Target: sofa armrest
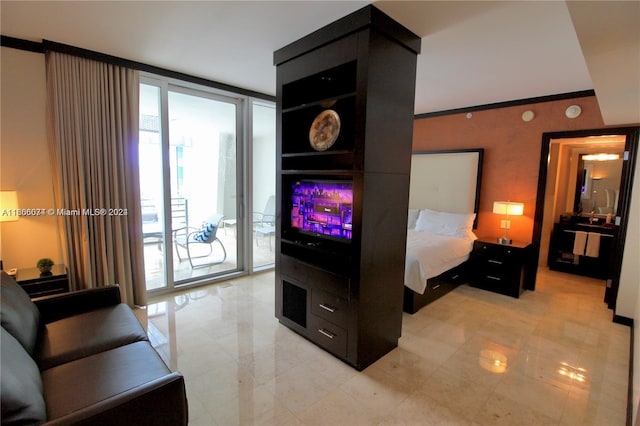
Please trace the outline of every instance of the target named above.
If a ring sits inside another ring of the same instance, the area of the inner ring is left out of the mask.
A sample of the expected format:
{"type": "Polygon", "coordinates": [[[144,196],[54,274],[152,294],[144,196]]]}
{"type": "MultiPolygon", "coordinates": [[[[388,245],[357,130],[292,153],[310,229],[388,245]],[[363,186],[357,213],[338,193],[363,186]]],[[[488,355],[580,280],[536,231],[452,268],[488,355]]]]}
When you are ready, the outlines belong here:
{"type": "Polygon", "coordinates": [[[42,323],[47,323],[75,315],[110,306],[116,305],[122,302],[118,284],[103,287],[86,289],[32,299],[40,311],[40,318],[42,323]]]}
{"type": "Polygon", "coordinates": [[[188,408],[184,378],[179,372],[174,372],[162,377],[109,398],[85,408],[56,419],[52,419],[44,424],[48,426],[63,425],[123,425],[186,426],[188,422],[188,408]]]}

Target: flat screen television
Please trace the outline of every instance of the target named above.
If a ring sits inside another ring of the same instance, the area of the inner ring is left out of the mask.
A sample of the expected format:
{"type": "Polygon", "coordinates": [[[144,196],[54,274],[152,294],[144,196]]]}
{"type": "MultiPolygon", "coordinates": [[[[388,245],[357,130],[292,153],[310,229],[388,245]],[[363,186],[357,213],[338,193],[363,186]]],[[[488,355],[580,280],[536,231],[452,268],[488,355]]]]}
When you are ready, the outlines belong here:
{"type": "Polygon", "coordinates": [[[344,241],[349,241],[352,237],[352,225],[353,185],[351,181],[310,180],[298,180],[292,183],[291,194],[291,206],[290,223],[291,229],[311,235],[344,241]]]}

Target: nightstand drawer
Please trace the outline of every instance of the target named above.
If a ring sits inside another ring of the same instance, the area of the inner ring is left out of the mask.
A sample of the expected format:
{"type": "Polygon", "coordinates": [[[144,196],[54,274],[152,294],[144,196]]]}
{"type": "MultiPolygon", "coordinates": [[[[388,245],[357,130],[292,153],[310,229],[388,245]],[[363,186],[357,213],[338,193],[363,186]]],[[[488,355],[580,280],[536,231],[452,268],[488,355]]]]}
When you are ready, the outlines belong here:
{"type": "Polygon", "coordinates": [[[513,279],[519,277],[521,269],[521,262],[514,261],[508,262],[499,262],[492,259],[486,259],[478,258],[475,267],[478,275],[482,275],[496,277],[505,280],[513,279]]]}
{"type": "Polygon", "coordinates": [[[312,313],[341,327],[346,327],[347,323],[348,302],[347,300],[317,289],[312,289],[312,313]]]}
{"type": "Polygon", "coordinates": [[[347,350],[347,331],[340,327],[313,314],[310,317],[310,337],[314,342],[337,355],[342,356],[346,356],[347,350]]]}
{"type": "Polygon", "coordinates": [[[69,282],[66,265],[57,264],[52,267],[50,274],[42,274],[38,268],[19,268],[16,277],[16,281],[27,293],[32,298],[46,296],[56,294],[64,293],[69,291],[69,282]]]}
{"type": "Polygon", "coordinates": [[[68,279],[65,277],[59,279],[36,283],[26,284],[20,284],[22,288],[26,291],[30,298],[34,298],[56,294],[64,293],[69,291],[69,286],[68,279]]]}
{"type": "Polygon", "coordinates": [[[505,245],[485,240],[475,240],[470,262],[472,266],[470,281],[472,285],[487,290],[518,298],[524,289],[525,267],[526,256],[529,251],[530,244],[521,243],[510,245],[505,245]]]}
{"type": "Polygon", "coordinates": [[[505,245],[492,244],[480,241],[476,241],[474,244],[474,255],[486,260],[487,262],[497,266],[508,264],[521,257],[522,250],[520,249],[505,245]]]}

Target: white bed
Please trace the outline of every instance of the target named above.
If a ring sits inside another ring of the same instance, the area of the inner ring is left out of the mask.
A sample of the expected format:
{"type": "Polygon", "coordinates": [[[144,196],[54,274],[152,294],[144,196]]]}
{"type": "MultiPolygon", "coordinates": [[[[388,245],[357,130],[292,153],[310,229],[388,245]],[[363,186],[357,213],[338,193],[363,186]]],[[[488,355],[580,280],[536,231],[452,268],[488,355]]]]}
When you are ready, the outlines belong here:
{"type": "Polygon", "coordinates": [[[476,214],[478,210],[482,165],[483,149],[469,149],[415,153],[412,157],[408,228],[405,267],[405,311],[412,313],[454,288],[453,283],[447,283],[447,272],[453,271],[451,277],[458,277],[457,271],[468,259],[476,237],[473,232],[477,223],[476,214]],[[437,285],[429,285],[429,281],[438,281],[437,285]]]}
{"type": "Polygon", "coordinates": [[[418,294],[424,294],[427,286],[427,280],[431,278],[436,277],[468,260],[473,244],[474,239],[439,235],[409,229],[407,237],[407,248],[405,268],[405,285],[418,294]]]}

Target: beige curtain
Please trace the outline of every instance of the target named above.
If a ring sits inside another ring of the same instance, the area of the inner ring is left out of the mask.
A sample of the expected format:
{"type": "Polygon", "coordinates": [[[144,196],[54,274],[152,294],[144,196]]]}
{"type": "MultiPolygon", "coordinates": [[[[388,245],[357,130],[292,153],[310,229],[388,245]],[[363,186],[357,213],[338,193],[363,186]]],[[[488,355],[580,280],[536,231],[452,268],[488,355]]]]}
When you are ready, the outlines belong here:
{"type": "Polygon", "coordinates": [[[69,214],[57,216],[62,223],[62,238],[66,246],[71,289],[98,287],[116,283],[120,285],[123,301],[130,305],[146,305],[142,241],[140,228],[141,218],[139,199],[138,150],[138,119],[139,75],[137,71],[110,64],[51,51],[46,54],[49,147],[54,175],[54,190],[57,209],[62,209],[69,214]]]}

